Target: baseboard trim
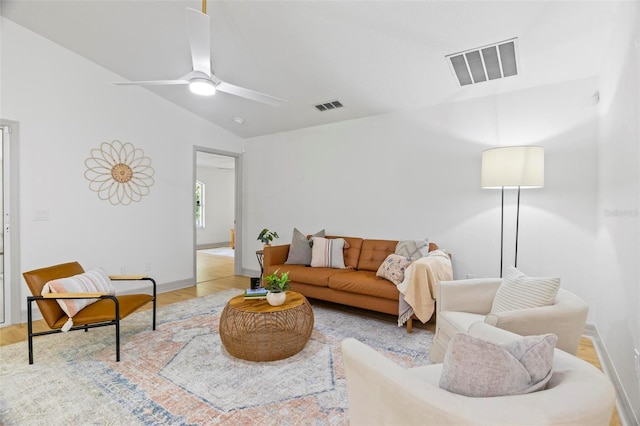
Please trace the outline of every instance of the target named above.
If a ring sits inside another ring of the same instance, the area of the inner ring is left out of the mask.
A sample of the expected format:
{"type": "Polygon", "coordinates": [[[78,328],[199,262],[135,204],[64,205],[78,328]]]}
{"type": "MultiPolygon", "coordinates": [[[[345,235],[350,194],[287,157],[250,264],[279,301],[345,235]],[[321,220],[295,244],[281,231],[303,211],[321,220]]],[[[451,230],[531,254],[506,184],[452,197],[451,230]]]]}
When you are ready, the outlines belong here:
{"type": "Polygon", "coordinates": [[[224,247],[228,247],[232,246],[230,240],[225,242],[208,243],[204,244],[196,245],[196,250],[201,250],[217,248],[224,247]]]}
{"type": "Polygon", "coordinates": [[[258,270],[248,269],[243,267],[241,271],[243,276],[254,277],[259,277],[261,276],[261,272],[258,270]]]}
{"type": "MultiPolygon", "coordinates": [[[[156,289],[158,294],[189,287],[195,285],[195,281],[194,277],[189,279],[182,280],[166,283],[158,284],[156,289]]],[[[121,294],[130,294],[143,292],[151,294],[149,290],[149,281],[141,281],[140,284],[134,283],[135,287],[126,289],[117,293],[121,294]]],[[[27,310],[26,308],[20,311],[20,320],[23,324],[27,322],[27,310]]],[[[40,311],[34,306],[33,313],[33,321],[42,319],[40,311]]]]}
{"type": "Polygon", "coordinates": [[[616,391],[616,407],[621,421],[624,426],[639,425],[638,419],[635,415],[629,399],[621,383],[619,376],[601,339],[597,327],[593,324],[586,324],[584,335],[592,340],[603,370],[611,381],[616,391]]]}

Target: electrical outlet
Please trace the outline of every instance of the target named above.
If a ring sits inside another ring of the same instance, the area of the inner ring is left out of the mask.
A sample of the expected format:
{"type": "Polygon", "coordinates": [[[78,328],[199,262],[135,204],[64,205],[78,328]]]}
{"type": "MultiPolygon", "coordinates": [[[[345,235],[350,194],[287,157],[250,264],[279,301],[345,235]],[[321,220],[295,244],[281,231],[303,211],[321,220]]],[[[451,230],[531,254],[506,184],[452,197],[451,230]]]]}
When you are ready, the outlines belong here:
{"type": "Polygon", "coordinates": [[[33,221],[48,221],[49,219],[49,210],[47,209],[35,209],[33,212],[33,221]]]}
{"type": "Polygon", "coordinates": [[[124,264],[120,266],[120,274],[122,275],[126,275],[126,267],[124,264]]]}
{"type": "Polygon", "coordinates": [[[467,274],[467,279],[473,279],[477,278],[477,275],[473,274],[469,274],[471,273],[467,274]]]}
{"type": "Polygon", "coordinates": [[[151,264],[150,262],[146,262],[144,266],[144,272],[146,273],[150,273],[151,271],[151,264]]]}

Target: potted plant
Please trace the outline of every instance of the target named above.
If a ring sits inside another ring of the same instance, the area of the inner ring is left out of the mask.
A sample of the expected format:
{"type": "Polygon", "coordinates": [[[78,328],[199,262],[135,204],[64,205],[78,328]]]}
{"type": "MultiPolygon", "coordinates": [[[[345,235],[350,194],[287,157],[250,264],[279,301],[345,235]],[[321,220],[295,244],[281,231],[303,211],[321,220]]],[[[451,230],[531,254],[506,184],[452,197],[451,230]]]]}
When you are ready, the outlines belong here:
{"type": "Polygon", "coordinates": [[[261,241],[264,245],[270,245],[270,244],[275,238],[279,238],[278,234],[274,231],[270,231],[269,229],[265,228],[259,233],[257,240],[261,241]]]}
{"type": "Polygon", "coordinates": [[[289,278],[288,276],[289,272],[285,272],[278,275],[278,270],[277,270],[271,274],[264,277],[263,287],[268,290],[267,297],[267,302],[273,306],[277,306],[283,304],[286,299],[286,293],[285,291],[290,289],[289,278]]]}

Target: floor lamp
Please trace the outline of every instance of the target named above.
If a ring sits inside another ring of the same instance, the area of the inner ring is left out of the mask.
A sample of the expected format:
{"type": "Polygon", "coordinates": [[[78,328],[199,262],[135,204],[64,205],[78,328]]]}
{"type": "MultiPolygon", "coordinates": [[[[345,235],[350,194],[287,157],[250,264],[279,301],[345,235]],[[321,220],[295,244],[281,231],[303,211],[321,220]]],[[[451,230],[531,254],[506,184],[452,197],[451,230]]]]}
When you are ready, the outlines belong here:
{"type": "Polygon", "coordinates": [[[494,148],[482,151],[481,188],[501,189],[501,236],[500,259],[500,277],[502,277],[503,266],[504,204],[504,189],[517,189],[517,208],[516,223],[515,256],[514,266],[517,266],[517,258],[519,223],[520,188],[542,188],[544,184],[544,148],[536,146],[512,146],[494,148]]]}

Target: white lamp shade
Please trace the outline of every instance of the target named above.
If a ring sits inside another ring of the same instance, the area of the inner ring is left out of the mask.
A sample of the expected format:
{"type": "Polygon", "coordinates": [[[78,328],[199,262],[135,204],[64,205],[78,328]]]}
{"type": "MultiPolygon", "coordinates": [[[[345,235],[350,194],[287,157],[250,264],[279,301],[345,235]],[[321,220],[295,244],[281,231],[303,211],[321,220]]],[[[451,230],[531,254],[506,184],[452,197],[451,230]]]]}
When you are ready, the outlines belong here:
{"type": "Polygon", "coordinates": [[[540,188],[544,186],[544,148],[536,146],[513,146],[509,147],[500,147],[486,150],[482,152],[481,188],[512,188],[516,187],[527,188],[540,188]]]}

